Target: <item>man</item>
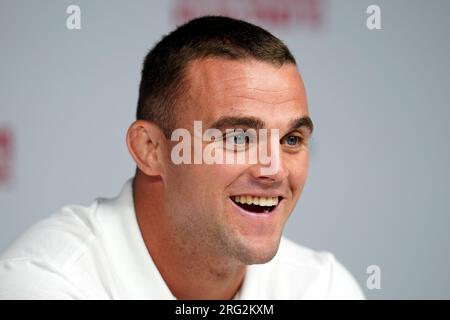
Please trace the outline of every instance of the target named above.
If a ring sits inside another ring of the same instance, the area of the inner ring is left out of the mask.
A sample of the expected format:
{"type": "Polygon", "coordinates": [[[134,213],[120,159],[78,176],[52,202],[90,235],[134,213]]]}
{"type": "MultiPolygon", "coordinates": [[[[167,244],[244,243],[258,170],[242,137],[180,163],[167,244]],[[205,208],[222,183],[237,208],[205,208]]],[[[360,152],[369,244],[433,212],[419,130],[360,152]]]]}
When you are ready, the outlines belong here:
{"type": "Polygon", "coordinates": [[[283,228],[300,196],[307,176],[308,160],[308,140],[314,128],[309,115],[304,87],[293,56],[282,42],[263,29],[245,22],[223,17],[202,17],[189,22],[163,38],[148,54],[143,65],[136,121],[130,126],[126,139],[129,151],[137,166],[135,177],[126,183],[116,199],[97,199],[90,207],[68,206],[30,229],[0,256],[0,298],[117,299],[358,299],[364,295],[350,274],[329,253],[312,251],[282,237],[283,228]],[[255,162],[250,160],[251,150],[266,151],[268,156],[264,161],[261,151],[255,162]],[[245,161],[235,161],[241,155],[245,161]],[[186,134],[181,140],[179,133],[186,134]]]}

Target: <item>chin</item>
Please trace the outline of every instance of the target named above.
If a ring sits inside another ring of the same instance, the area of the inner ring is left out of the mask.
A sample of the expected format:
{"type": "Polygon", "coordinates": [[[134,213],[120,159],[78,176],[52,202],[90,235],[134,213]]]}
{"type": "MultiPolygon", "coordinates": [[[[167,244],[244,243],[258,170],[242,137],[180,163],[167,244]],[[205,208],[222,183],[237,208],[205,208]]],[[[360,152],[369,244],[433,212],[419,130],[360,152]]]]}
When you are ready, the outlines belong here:
{"type": "Polygon", "coordinates": [[[243,263],[247,265],[258,264],[264,264],[272,260],[276,254],[279,248],[280,238],[274,240],[270,239],[262,242],[260,241],[252,241],[243,246],[238,252],[238,259],[243,263]]]}

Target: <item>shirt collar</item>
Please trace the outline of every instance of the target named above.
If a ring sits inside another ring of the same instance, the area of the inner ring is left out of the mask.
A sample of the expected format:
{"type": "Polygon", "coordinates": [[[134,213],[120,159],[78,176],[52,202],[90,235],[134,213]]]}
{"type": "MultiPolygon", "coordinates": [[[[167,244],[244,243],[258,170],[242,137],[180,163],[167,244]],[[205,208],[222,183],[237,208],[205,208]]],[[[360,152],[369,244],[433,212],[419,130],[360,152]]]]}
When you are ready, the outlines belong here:
{"type": "Polygon", "coordinates": [[[102,200],[99,206],[97,217],[103,226],[103,235],[109,258],[112,262],[116,276],[116,283],[119,288],[119,298],[126,299],[175,299],[161,276],[148,251],[142,237],[136,217],[133,198],[133,179],[129,179],[123,187],[120,193],[116,198],[102,200]]]}

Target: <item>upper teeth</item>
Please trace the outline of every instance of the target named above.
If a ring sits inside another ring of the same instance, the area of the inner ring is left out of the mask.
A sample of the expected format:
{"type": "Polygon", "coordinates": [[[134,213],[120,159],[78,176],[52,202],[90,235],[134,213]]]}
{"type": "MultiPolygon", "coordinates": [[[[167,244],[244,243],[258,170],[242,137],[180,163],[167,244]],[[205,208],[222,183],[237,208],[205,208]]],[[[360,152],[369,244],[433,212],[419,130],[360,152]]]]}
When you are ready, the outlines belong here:
{"type": "Polygon", "coordinates": [[[260,197],[244,195],[242,196],[234,196],[233,199],[236,202],[246,204],[253,204],[263,206],[276,206],[278,203],[278,197],[260,197]]]}

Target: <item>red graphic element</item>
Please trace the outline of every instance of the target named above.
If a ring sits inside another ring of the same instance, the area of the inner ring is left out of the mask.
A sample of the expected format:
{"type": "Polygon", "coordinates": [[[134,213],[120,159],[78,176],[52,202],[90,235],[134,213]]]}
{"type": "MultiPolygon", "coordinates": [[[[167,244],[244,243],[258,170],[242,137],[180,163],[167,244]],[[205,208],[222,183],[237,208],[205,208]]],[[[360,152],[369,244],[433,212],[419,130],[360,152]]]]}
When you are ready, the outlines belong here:
{"type": "Polygon", "coordinates": [[[193,18],[205,15],[220,15],[233,17],[268,27],[289,28],[301,26],[313,29],[317,29],[322,26],[324,19],[324,10],[327,0],[250,0],[246,1],[238,0],[173,0],[172,16],[176,24],[181,24],[193,18]]]}
{"type": "Polygon", "coordinates": [[[13,151],[12,140],[12,133],[10,129],[6,127],[0,127],[0,186],[10,181],[12,173],[12,155],[13,151]]]}

